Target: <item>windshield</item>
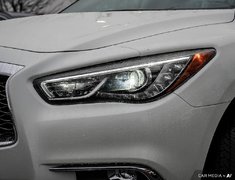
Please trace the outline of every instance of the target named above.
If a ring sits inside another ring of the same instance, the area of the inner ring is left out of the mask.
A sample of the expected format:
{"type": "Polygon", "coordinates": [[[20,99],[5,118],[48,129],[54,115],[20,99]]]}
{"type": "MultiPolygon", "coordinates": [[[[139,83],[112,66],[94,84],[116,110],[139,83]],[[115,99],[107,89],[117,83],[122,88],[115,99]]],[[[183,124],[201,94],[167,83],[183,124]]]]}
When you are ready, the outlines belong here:
{"type": "Polygon", "coordinates": [[[223,9],[234,8],[235,4],[235,0],[79,0],[63,11],[64,13],[75,12],[98,12],[113,11],[117,11],[150,10],[179,10],[200,9],[223,9]]]}

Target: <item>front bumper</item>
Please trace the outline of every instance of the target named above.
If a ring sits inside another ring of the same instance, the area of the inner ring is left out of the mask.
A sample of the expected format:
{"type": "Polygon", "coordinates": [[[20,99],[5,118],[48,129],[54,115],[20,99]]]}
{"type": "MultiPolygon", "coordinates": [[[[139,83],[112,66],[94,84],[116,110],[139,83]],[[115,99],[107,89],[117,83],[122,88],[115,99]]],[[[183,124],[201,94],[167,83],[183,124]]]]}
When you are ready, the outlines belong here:
{"type": "Polygon", "coordinates": [[[150,167],[160,174],[164,179],[181,180],[187,180],[192,178],[195,172],[202,170],[211,140],[217,125],[223,113],[228,105],[228,103],[203,107],[192,107],[177,95],[173,94],[155,102],[144,104],[121,104],[117,103],[85,104],[58,106],[49,105],[41,99],[34,89],[32,84],[28,79],[23,71],[9,81],[9,87],[8,92],[11,108],[14,116],[18,134],[18,139],[17,143],[9,147],[0,149],[0,179],[7,180],[76,180],[75,173],[59,173],[48,171],[51,166],[63,164],[130,163],[144,165],[150,167]]]}

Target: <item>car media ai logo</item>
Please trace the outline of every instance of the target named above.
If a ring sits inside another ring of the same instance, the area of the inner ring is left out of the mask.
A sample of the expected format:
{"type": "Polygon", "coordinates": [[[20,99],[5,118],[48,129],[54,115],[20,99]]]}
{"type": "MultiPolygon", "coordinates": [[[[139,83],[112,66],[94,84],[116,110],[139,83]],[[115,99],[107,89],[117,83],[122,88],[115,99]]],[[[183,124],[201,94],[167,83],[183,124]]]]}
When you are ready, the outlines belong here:
{"type": "Polygon", "coordinates": [[[232,174],[198,174],[198,177],[201,178],[206,178],[204,179],[209,178],[219,178],[217,179],[221,178],[219,179],[225,179],[226,178],[231,179],[232,178],[232,174]]]}

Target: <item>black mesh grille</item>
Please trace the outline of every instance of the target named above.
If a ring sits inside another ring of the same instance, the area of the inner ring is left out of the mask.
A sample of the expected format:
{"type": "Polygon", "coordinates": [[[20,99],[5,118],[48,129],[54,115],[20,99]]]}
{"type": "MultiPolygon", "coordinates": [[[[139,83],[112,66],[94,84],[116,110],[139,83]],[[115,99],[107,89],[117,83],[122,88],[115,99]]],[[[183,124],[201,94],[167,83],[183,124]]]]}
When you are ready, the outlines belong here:
{"type": "Polygon", "coordinates": [[[15,129],[12,118],[10,110],[8,106],[7,98],[5,89],[7,80],[10,77],[6,76],[0,75],[0,146],[8,145],[12,144],[15,140],[16,136],[15,135],[15,129]]]}

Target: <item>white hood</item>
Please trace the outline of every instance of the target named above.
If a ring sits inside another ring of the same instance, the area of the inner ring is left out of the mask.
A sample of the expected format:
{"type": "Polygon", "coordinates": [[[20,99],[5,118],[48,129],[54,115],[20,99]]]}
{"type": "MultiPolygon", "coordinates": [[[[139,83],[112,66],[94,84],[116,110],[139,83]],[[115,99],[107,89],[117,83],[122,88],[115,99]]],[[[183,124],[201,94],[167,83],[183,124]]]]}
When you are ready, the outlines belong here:
{"type": "Polygon", "coordinates": [[[197,10],[191,11],[150,11],[122,12],[92,13],[81,13],[67,14],[47,15],[43,16],[18,19],[0,22],[0,46],[10,48],[20,49],[29,51],[42,52],[51,52],[74,51],[93,49],[105,47],[130,41],[136,40],[147,37],[184,29],[189,28],[207,25],[230,22],[234,20],[234,10],[197,10]]]}

